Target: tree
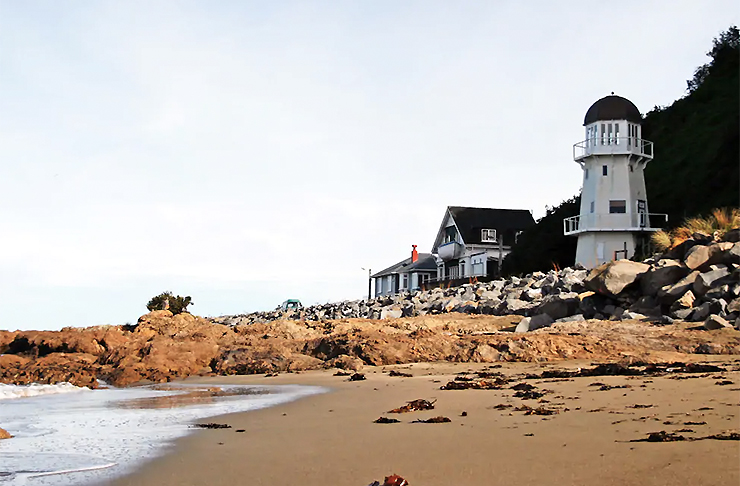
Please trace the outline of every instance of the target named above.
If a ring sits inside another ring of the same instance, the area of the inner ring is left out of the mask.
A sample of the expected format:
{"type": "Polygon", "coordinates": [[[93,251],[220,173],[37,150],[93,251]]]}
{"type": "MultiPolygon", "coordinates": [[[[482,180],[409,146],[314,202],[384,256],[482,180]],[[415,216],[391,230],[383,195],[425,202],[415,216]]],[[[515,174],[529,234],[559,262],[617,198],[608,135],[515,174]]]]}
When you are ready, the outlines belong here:
{"type": "Polygon", "coordinates": [[[193,303],[190,296],[174,296],[172,292],[167,291],[152,298],[146,306],[149,311],[162,310],[169,310],[174,314],[179,314],[187,311],[187,307],[193,303]]]}
{"type": "Polygon", "coordinates": [[[713,47],[706,55],[712,57],[712,61],[697,68],[692,79],[687,81],[687,90],[690,94],[703,84],[709,74],[717,64],[725,64],[728,58],[737,58],[737,51],[740,44],[740,31],[737,26],[730,26],[727,31],[721,33],[718,37],[713,40],[713,47]]]}

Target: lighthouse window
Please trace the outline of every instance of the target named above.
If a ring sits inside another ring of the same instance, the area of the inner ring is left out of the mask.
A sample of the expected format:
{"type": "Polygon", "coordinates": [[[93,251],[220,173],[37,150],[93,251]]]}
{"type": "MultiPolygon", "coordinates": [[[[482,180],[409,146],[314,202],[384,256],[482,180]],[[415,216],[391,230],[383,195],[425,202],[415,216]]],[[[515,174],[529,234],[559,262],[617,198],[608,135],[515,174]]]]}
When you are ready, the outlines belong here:
{"type": "Polygon", "coordinates": [[[611,200],[609,204],[609,212],[612,213],[626,213],[626,201],[624,200],[611,200]]]}
{"type": "Polygon", "coordinates": [[[619,124],[614,124],[614,142],[615,144],[619,144],[619,124]]]}
{"type": "Polygon", "coordinates": [[[607,177],[608,173],[607,165],[603,165],[602,168],[602,175],[607,177]]]}
{"type": "Polygon", "coordinates": [[[608,125],[608,144],[611,145],[613,144],[613,140],[612,129],[612,125],[610,122],[608,125]]]}
{"type": "Polygon", "coordinates": [[[584,178],[587,179],[588,179],[589,173],[589,169],[585,169],[585,173],[584,178]]]}
{"type": "Polygon", "coordinates": [[[606,145],[607,140],[606,135],[606,126],[605,124],[601,124],[601,145],[606,145]]]}
{"type": "Polygon", "coordinates": [[[590,213],[594,213],[595,209],[595,203],[596,202],[592,201],[590,203],[590,213]]]}

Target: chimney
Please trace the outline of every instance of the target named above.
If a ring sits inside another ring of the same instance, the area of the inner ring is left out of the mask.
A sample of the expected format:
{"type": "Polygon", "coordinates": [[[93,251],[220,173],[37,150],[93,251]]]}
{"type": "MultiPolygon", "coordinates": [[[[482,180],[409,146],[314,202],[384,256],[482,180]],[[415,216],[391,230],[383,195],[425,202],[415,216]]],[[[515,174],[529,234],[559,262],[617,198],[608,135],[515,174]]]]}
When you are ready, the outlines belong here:
{"type": "Polygon", "coordinates": [[[414,263],[418,261],[418,253],[416,249],[417,247],[417,245],[412,245],[412,253],[411,255],[412,263],[414,263]]]}

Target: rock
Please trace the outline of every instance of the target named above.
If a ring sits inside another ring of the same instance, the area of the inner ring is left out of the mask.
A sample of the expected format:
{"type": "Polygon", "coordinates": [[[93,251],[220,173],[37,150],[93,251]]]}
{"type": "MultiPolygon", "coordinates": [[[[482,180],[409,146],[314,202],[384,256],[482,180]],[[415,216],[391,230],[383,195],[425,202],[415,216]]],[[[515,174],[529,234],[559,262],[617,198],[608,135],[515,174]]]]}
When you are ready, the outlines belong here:
{"type": "Polygon", "coordinates": [[[403,309],[393,308],[385,308],[381,310],[380,319],[394,319],[402,317],[403,313],[403,309]]]}
{"type": "Polygon", "coordinates": [[[740,263],[740,242],[735,242],[733,246],[729,251],[727,256],[728,262],[736,264],[740,263]]]}
{"type": "Polygon", "coordinates": [[[656,296],[661,289],[667,285],[673,285],[689,273],[689,269],[678,261],[666,259],[661,259],[647,272],[640,278],[640,284],[643,295],[652,296],[656,296]]]}
{"type": "Polygon", "coordinates": [[[738,297],[734,299],[727,305],[727,312],[740,312],[740,297],[738,297]]]}
{"type": "Polygon", "coordinates": [[[736,228],[726,232],[723,237],[722,240],[726,242],[731,242],[735,243],[740,242],[740,228],[736,228]]]}
{"type": "Polygon", "coordinates": [[[585,317],[581,314],[577,314],[570,316],[561,318],[556,320],[555,322],[558,323],[577,322],[581,322],[586,321],[585,317]]]}
{"type": "Polygon", "coordinates": [[[717,269],[702,273],[697,277],[693,285],[693,289],[695,294],[700,296],[703,295],[720,281],[720,280],[729,275],[729,270],[724,266],[717,269]]]}
{"type": "Polygon", "coordinates": [[[1,428],[0,429],[0,440],[4,439],[8,439],[13,437],[12,435],[5,430],[1,428]]]}
{"type": "Polygon", "coordinates": [[[683,261],[691,249],[697,245],[697,242],[691,239],[687,239],[681,243],[664,254],[664,258],[670,259],[674,259],[683,261]]]}
{"type": "Polygon", "coordinates": [[[693,310],[693,309],[688,308],[690,309],[681,309],[674,311],[671,312],[671,315],[674,319],[685,320],[692,314],[693,310]]]}
{"type": "Polygon", "coordinates": [[[671,305],[671,310],[674,311],[681,309],[690,309],[694,306],[695,297],[692,291],[689,290],[671,305]]]}
{"type": "Polygon", "coordinates": [[[620,293],[628,286],[636,282],[638,278],[649,270],[650,266],[642,263],[634,262],[627,260],[616,260],[618,261],[608,262],[592,270],[584,282],[586,288],[607,296],[616,296],[620,293]]]}
{"type": "Polygon", "coordinates": [[[547,296],[537,309],[536,314],[546,314],[550,316],[554,319],[560,319],[575,314],[579,308],[580,302],[579,295],[574,292],[566,292],[547,296]]]}
{"type": "Polygon", "coordinates": [[[634,312],[624,311],[620,317],[621,320],[638,320],[645,319],[648,317],[644,315],[639,313],[634,312]]]}
{"type": "Polygon", "coordinates": [[[700,271],[693,271],[676,283],[669,287],[667,286],[661,289],[658,293],[658,298],[660,302],[666,305],[672,304],[677,299],[683,295],[689,290],[693,288],[694,283],[700,274],[700,271]]]}
{"type": "Polygon", "coordinates": [[[733,243],[727,242],[713,243],[709,245],[696,245],[687,252],[683,263],[691,270],[701,269],[717,263],[721,263],[724,257],[724,253],[733,248],[733,243]]]}
{"type": "Polygon", "coordinates": [[[691,321],[696,322],[702,321],[712,314],[723,314],[726,309],[726,303],[722,298],[715,301],[706,302],[695,308],[691,314],[690,319],[691,321]]]}
{"type": "Polygon", "coordinates": [[[521,296],[522,300],[529,301],[529,302],[537,300],[542,298],[542,288],[530,288],[523,292],[521,296]]]}
{"type": "Polygon", "coordinates": [[[502,314],[519,315],[523,314],[525,311],[531,307],[531,304],[522,300],[514,298],[510,298],[502,303],[502,314]]]}
{"type": "Polygon", "coordinates": [[[674,323],[674,319],[668,316],[660,316],[660,318],[656,321],[655,322],[656,324],[665,325],[670,325],[674,323]]]}
{"type": "Polygon", "coordinates": [[[341,355],[325,362],[324,365],[325,368],[337,368],[345,370],[357,371],[361,371],[365,365],[361,359],[355,357],[351,357],[347,355],[341,355]]]}
{"type": "Polygon", "coordinates": [[[705,329],[709,330],[713,330],[725,328],[731,328],[733,327],[728,321],[721,317],[715,314],[713,314],[708,317],[704,323],[705,329]]]}
{"type": "Polygon", "coordinates": [[[535,330],[544,327],[548,327],[554,322],[552,318],[546,314],[541,314],[531,317],[526,317],[521,320],[518,324],[515,330],[516,333],[522,333],[535,330]]]}
{"type": "Polygon", "coordinates": [[[635,301],[629,308],[629,311],[651,316],[657,316],[662,315],[662,310],[660,305],[655,297],[647,296],[642,296],[635,301]]]}

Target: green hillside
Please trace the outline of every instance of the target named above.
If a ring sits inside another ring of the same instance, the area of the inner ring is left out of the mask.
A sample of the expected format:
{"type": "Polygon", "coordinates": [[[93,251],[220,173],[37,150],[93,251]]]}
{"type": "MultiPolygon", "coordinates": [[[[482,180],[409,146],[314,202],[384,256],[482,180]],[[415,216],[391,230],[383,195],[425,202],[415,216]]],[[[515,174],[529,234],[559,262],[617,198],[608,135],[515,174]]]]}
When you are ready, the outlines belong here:
{"type": "MultiPolygon", "coordinates": [[[[714,207],[740,207],[740,35],[737,27],[733,26],[716,38],[708,55],[710,62],[698,68],[688,83],[687,95],[667,107],[657,107],[646,115],[643,122],[643,137],[656,143],[655,157],[645,170],[650,213],[668,213],[670,227],[678,225],[688,217],[708,214],[714,207]]],[[[576,196],[553,208],[548,208],[547,213],[535,226],[521,235],[518,243],[504,262],[504,274],[520,274],[572,265],[575,259],[576,237],[564,237],[562,219],[579,214],[580,196],[576,196]]]]}

